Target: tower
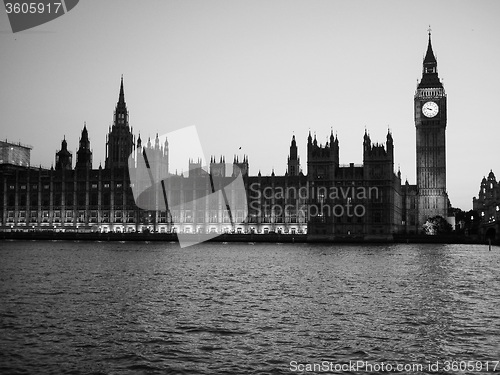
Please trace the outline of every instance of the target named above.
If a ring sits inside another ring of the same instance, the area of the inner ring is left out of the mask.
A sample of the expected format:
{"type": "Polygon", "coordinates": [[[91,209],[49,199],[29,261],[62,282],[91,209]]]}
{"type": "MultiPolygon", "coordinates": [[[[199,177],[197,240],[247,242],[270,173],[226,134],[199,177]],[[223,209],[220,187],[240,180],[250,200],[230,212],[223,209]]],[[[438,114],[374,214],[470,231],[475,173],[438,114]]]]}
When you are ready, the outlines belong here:
{"type": "Polygon", "coordinates": [[[68,151],[67,147],[67,143],[65,139],[66,138],[64,138],[61,144],[61,150],[59,150],[56,154],[56,162],[55,169],[58,170],[71,170],[72,168],[72,156],[71,152],[68,151]]]}
{"type": "Polygon", "coordinates": [[[90,148],[90,142],[88,136],[88,132],[85,123],[84,126],[79,143],[79,148],[77,152],[77,159],[75,169],[80,170],[92,169],[92,152],[90,148]]]}
{"type": "Polygon", "coordinates": [[[429,29],[428,47],[423,62],[422,78],[418,84],[414,97],[414,110],[416,133],[416,163],[418,198],[418,224],[420,228],[430,217],[437,216],[447,217],[448,201],[446,189],[446,160],[445,137],[447,117],[446,98],[444,87],[438,76],[437,63],[431,44],[431,34],[429,29]]]}
{"type": "Polygon", "coordinates": [[[237,157],[236,155],[233,161],[233,169],[232,176],[235,177],[238,175],[236,174],[241,172],[241,173],[243,177],[244,177],[248,176],[249,168],[248,159],[246,155],[244,155],[242,160],[240,163],[238,155],[237,157]],[[236,170],[234,167],[235,165],[237,168],[236,170]]]}
{"type": "Polygon", "coordinates": [[[226,168],[225,159],[221,156],[219,161],[218,164],[214,155],[211,159],[210,166],[210,173],[212,176],[219,177],[226,177],[226,168]]]}
{"type": "Polygon", "coordinates": [[[336,172],[339,167],[339,143],[338,138],[334,137],[332,130],[329,138],[330,142],[324,145],[318,144],[316,136],[312,139],[310,132],[308,138],[308,147],[307,145],[308,153],[307,163],[308,169],[308,180],[311,182],[323,183],[334,181],[336,172]]]}
{"type": "Polygon", "coordinates": [[[189,158],[189,162],[188,173],[189,177],[199,177],[203,175],[202,163],[202,159],[201,158],[197,158],[196,162],[193,158],[189,158]]]}
{"type": "Polygon", "coordinates": [[[364,221],[365,225],[363,229],[367,235],[379,234],[389,235],[398,230],[401,223],[401,215],[398,209],[400,205],[398,199],[400,195],[399,187],[401,183],[399,173],[396,177],[394,173],[394,143],[392,135],[389,129],[386,138],[386,142],[385,146],[380,143],[373,144],[365,129],[363,145],[363,167],[362,171],[364,183],[368,186],[368,198],[361,202],[365,210],[364,221]]]}
{"type": "Polygon", "coordinates": [[[363,145],[363,165],[365,166],[364,175],[365,180],[382,179],[390,180],[392,176],[394,168],[394,144],[392,135],[389,129],[386,138],[386,147],[382,144],[372,144],[370,137],[365,130],[363,145]]]}
{"type": "Polygon", "coordinates": [[[298,151],[296,143],[295,136],[293,135],[290,147],[290,152],[287,163],[287,172],[289,176],[295,176],[299,175],[300,171],[300,160],[298,156],[298,151]]]}
{"type": "Polygon", "coordinates": [[[129,126],[129,116],[124,97],[123,75],[122,77],[118,102],[115,111],[113,124],[108,133],[106,147],[107,145],[105,167],[106,169],[126,167],[128,166],[128,156],[132,153],[134,145],[133,135],[129,126]]]}
{"type": "Polygon", "coordinates": [[[141,143],[140,134],[137,143],[137,153],[141,155],[146,155],[148,165],[149,173],[152,173],[155,181],[160,181],[168,177],[169,173],[169,150],[168,141],[166,137],[164,142],[161,142],[157,132],[154,142],[154,146],[151,142],[150,137],[145,147],[141,147],[141,143]]]}
{"type": "Polygon", "coordinates": [[[331,208],[335,206],[335,201],[329,193],[331,187],[336,185],[337,173],[339,169],[339,140],[334,136],[332,131],[329,138],[329,142],[324,145],[319,144],[315,135],[313,140],[309,131],[307,150],[307,173],[308,195],[308,233],[313,234],[322,234],[333,233],[334,229],[334,213],[331,208]]]}

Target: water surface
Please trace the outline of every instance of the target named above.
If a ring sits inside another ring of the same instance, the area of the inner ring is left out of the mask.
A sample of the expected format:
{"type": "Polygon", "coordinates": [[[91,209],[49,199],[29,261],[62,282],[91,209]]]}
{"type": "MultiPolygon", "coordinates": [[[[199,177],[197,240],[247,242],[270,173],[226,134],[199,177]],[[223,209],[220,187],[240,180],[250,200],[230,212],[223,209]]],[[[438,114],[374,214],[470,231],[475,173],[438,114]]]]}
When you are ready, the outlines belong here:
{"type": "Polygon", "coordinates": [[[366,361],[372,363],[424,363],[448,360],[482,362],[500,360],[500,248],[474,245],[405,244],[401,245],[235,244],[212,243],[181,249],[175,243],[47,242],[4,241],[0,246],[0,373],[126,374],[291,374],[291,361],[299,363],[366,361]]]}

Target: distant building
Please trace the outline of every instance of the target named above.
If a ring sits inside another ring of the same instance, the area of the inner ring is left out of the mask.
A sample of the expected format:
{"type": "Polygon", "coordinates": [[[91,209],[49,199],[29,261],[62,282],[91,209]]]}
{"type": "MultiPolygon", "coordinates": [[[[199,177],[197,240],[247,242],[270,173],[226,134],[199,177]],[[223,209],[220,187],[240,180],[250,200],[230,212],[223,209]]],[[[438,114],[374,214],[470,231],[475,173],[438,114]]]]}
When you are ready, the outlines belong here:
{"type": "Polygon", "coordinates": [[[6,141],[0,141],[0,164],[9,164],[18,166],[29,167],[30,165],[30,153],[32,148],[31,146],[23,145],[20,143],[14,143],[6,141]]]}
{"type": "Polygon", "coordinates": [[[320,144],[309,133],[308,142],[308,170],[307,179],[309,191],[309,201],[308,232],[311,236],[378,238],[387,238],[401,231],[402,215],[401,185],[400,174],[394,174],[394,148],[392,136],[388,131],[386,146],[379,144],[372,144],[370,137],[365,130],[363,145],[363,165],[357,165],[353,163],[346,165],[339,165],[339,140],[331,132],[329,140],[324,146],[320,144]]]}
{"type": "Polygon", "coordinates": [[[445,135],[446,125],[446,94],[437,74],[437,62],[433,53],[429,34],[428,48],[423,63],[423,72],[414,97],[416,136],[417,185],[401,184],[401,172],[394,172],[394,140],[389,130],[384,144],[373,143],[366,129],[363,138],[363,163],[340,165],[339,160],[339,141],[332,131],[327,142],[323,146],[309,133],[307,141],[307,176],[302,171],[295,135],[292,136],[285,175],[250,175],[248,156],[239,157],[235,155],[232,164],[226,163],[224,157],[211,157],[208,172],[202,169],[201,160],[189,160],[189,173],[178,175],[169,169],[170,152],[168,140],[149,139],[144,145],[139,135],[136,142],[130,125],[122,78],[112,124],[106,138],[106,158],[104,167],[94,168],[92,161],[92,151],[86,123],[82,130],[74,168],[65,138],[56,154],[55,169],[33,168],[29,166],[29,148],[24,147],[24,163],[3,163],[0,167],[0,230],[113,231],[117,232],[252,233],[306,234],[317,239],[355,238],[364,239],[389,238],[396,233],[420,233],[427,219],[434,216],[447,217],[449,204],[446,189],[445,135]],[[238,194],[229,197],[221,192],[241,173],[248,201],[238,194]],[[209,199],[207,192],[216,193],[217,200],[209,199]]]}
{"type": "Polygon", "coordinates": [[[105,169],[122,168],[127,167],[129,155],[134,151],[134,138],[132,133],[132,129],[129,125],[129,114],[126,106],[124,93],[123,78],[122,76],[120,88],[119,99],[114,114],[114,118],[113,125],[110,127],[106,142],[106,156],[105,169]]]}
{"type": "Polygon", "coordinates": [[[67,143],[65,139],[65,137],[61,143],[61,148],[60,150],[56,152],[55,161],[55,168],[57,171],[66,170],[72,170],[72,154],[67,148],[67,143]]]}
{"type": "Polygon", "coordinates": [[[86,123],[81,134],[75,167],[65,138],[62,142],[60,150],[56,152],[55,168],[50,169],[3,166],[1,176],[1,230],[33,230],[123,232],[242,233],[256,233],[307,234],[319,238],[350,237],[387,237],[400,231],[402,210],[400,173],[394,174],[394,149],[392,135],[388,131],[386,146],[373,144],[365,131],[364,142],[364,165],[339,165],[339,139],[330,134],[330,142],[323,146],[309,134],[307,156],[309,175],[302,174],[295,137],[292,137],[285,175],[250,176],[248,156],[233,158],[232,166],[221,156],[218,163],[212,156],[209,168],[212,178],[202,169],[201,160],[189,160],[189,173],[185,176],[169,172],[169,150],[168,139],[161,143],[157,134],[155,139],[143,144],[140,135],[135,143],[129,124],[122,79],[113,124],[107,137],[107,155],[105,168],[92,169],[92,153],[86,123]],[[240,173],[243,178],[248,201],[236,195],[228,203],[222,195],[218,201],[203,200],[207,190],[221,191],[240,173]],[[151,185],[150,173],[165,179],[162,184],[151,185]],[[145,192],[134,198],[132,187],[145,192]],[[232,176],[228,175],[225,167],[232,167],[232,176]],[[139,162],[147,163],[147,168],[140,168],[139,162]],[[229,203],[233,210],[227,211],[229,203]]]}
{"type": "Polygon", "coordinates": [[[481,221],[480,228],[481,235],[486,238],[500,240],[500,185],[497,181],[493,172],[491,170],[487,178],[485,177],[482,179],[478,196],[473,198],[473,210],[477,212],[481,221]]]}

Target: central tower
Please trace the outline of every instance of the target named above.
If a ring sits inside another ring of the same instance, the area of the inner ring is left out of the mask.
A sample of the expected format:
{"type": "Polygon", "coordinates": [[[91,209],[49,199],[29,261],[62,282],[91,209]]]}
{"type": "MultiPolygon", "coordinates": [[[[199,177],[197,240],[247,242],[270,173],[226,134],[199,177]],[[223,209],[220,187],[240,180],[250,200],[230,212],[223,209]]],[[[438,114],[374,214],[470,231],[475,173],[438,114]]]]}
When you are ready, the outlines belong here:
{"type": "Polygon", "coordinates": [[[107,137],[106,148],[106,156],[105,167],[106,169],[123,168],[128,166],[128,159],[133,150],[134,145],[134,141],[130,126],[129,125],[129,116],[124,96],[123,77],[122,75],[119,96],[114,115],[114,119],[112,127],[110,127],[107,137]]]}
{"type": "Polygon", "coordinates": [[[445,136],[447,119],[446,96],[443,85],[438,76],[437,62],[432,49],[430,29],[429,32],[428,48],[423,63],[422,78],[418,84],[414,98],[414,111],[416,131],[416,164],[418,196],[418,223],[420,228],[429,218],[437,215],[447,218],[448,202],[446,187],[446,143],[445,136]]]}

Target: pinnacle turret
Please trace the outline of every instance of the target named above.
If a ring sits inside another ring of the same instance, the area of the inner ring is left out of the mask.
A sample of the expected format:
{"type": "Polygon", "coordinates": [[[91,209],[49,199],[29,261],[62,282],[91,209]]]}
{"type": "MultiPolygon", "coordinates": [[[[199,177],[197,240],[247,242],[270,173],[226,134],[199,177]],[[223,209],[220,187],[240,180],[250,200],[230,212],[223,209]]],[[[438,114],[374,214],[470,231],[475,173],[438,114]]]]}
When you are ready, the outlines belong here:
{"type": "Polygon", "coordinates": [[[86,123],[84,123],[84,127],[81,133],[81,136],[79,144],[79,148],[77,152],[77,159],[75,167],[77,169],[92,169],[92,152],[90,146],[90,141],[88,136],[88,132],[86,127],[86,123]]]}

